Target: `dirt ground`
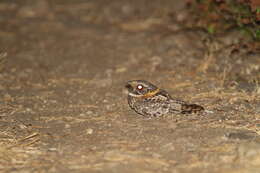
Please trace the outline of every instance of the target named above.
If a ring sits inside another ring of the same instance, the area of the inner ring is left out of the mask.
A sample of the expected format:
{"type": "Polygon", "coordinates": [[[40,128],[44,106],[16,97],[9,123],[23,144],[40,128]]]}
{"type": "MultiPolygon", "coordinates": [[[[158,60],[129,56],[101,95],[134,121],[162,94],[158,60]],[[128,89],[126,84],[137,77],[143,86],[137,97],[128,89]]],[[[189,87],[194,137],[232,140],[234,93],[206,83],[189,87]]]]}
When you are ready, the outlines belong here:
{"type": "Polygon", "coordinates": [[[0,78],[0,172],[44,172],[81,173],[85,172],[126,173],[168,172],[175,173],[255,173],[260,171],[260,55],[249,51],[244,47],[235,51],[231,44],[239,42],[241,33],[233,31],[213,39],[204,31],[183,29],[180,23],[189,16],[185,10],[184,1],[178,0],[151,1],[147,0],[130,1],[124,0],[97,0],[93,1],[71,0],[1,0],[0,5],[0,56],[7,61],[2,64],[0,78]],[[168,91],[173,97],[202,105],[211,112],[204,115],[174,115],[161,118],[147,119],[137,114],[128,107],[124,87],[126,80],[145,79],[168,91]]]}

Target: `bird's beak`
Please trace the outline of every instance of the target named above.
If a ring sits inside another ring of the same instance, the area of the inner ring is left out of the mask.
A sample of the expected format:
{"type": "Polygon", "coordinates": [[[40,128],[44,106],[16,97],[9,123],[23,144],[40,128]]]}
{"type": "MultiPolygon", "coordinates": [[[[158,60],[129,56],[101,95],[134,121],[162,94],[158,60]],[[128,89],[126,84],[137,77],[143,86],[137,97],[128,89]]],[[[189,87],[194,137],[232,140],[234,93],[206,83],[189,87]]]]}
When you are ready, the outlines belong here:
{"type": "Polygon", "coordinates": [[[125,88],[127,88],[129,92],[132,91],[133,91],[133,87],[130,82],[127,82],[125,86],[125,88]]]}
{"type": "Polygon", "coordinates": [[[130,84],[126,84],[125,86],[128,90],[132,89],[132,86],[130,84]]]}

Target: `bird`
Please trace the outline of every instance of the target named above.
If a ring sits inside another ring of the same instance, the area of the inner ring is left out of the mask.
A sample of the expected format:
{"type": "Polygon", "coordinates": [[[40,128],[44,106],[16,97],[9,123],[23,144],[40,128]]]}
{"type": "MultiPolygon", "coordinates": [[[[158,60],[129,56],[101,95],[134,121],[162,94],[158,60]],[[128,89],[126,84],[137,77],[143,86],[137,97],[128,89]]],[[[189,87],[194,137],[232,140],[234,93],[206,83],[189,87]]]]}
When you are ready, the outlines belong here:
{"type": "Polygon", "coordinates": [[[176,114],[185,114],[200,113],[204,112],[205,109],[201,106],[196,104],[191,104],[187,103],[184,101],[173,98],[168,92],[164,90],[159,88],[153,84],[147,81],[143,80],[131,80],[126,83],[125,87],[127,88],[128,92],[127,100],[130,107],[132,109],[137,113],[145,117],[151,118],[154,117],[159,117],[167,115],[176,114]]]}

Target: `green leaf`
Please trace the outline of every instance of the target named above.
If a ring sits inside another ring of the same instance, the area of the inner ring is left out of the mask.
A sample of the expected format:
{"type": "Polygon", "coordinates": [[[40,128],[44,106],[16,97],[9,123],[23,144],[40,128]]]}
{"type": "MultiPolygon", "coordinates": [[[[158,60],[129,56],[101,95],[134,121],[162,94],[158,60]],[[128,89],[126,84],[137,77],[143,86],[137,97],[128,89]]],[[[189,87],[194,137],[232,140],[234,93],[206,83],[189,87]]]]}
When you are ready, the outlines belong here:
{"type": "Polygon", "coordinates": [[[210,34],[214,34],[216,31],[214,26],[213,25],[209,25],[207,29],[207,30],[210,34]]]}
{"type": "Polygon", "coordinates": [[[260,29],[258,29],[257,31],[256,29],[255,35],[256,39],[260,39],[260,29]]]}
{"type": "Polygon", "coordinates": [[[256,13],[260,13],[260,7],[257,7],[256,9],[256,13]]]}

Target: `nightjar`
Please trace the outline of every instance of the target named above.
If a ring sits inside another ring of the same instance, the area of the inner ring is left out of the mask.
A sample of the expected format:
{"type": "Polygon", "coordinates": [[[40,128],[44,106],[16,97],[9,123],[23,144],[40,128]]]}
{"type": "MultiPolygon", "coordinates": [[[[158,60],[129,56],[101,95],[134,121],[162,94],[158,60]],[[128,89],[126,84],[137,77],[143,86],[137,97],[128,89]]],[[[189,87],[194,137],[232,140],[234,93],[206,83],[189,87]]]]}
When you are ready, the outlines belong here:
{"type": "Polygon", "coordinates": [[[169,114],[176,114],[180,113],[183,114],[187,114],[203,112],[204,110],[205,109],[201,106],[196,104],[189,104],[183,101],[172,98],[165,90],[160,89],[151,83],[147,81],[141,80],[131,80],[133,81],[128,81],[125,87],[128,89],[128,103],[131,108],[137,113],[147,117],[157,117],[169,114]]]}

